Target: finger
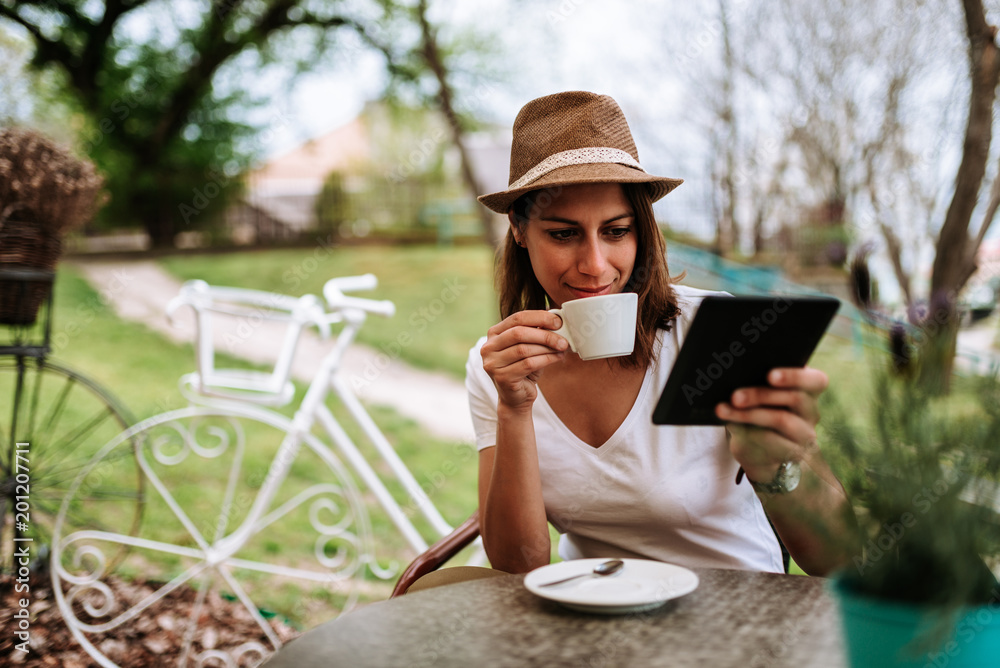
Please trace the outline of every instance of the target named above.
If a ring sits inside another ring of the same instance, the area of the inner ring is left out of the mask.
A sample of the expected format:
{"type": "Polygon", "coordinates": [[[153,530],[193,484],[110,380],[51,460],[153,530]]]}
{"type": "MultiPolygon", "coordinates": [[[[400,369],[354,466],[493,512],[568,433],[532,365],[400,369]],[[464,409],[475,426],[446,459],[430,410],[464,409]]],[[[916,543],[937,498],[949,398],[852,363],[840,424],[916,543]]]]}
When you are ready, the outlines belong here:
{"type": "Polygon", "coordinates": [[[569,345],[566,339],[548,330],[531,327],[519,327],[507,330],[490,337],[483,347],[482,352],[484,359],[494,354],[503,354],[523,357],[548,352],[557,352],[567,350],[569,345]],[[545,349],[541,351],[536,349],[540,347],[545,349]]]}
{"type": "Polygon", "coordinates": [[[798,459],[801,454],[801,447],[783,436],[772,430],[754,426],[734,423],[727,426],[731,434],[730,443],[730,449],[734,457],[744,465],[750,465],[779,464],[790,459],[798,459]]]}
{"type": "Polygon", "coordinates": [[[729,441],[730,454],[740,463],[749,478],[758,481],[771,479],[778,466],[785,461],[797,461],[803,458],[804,448],[783,437],[772,430],[749,426],[732,424],[729,428],[732,435],[729,441]]]}
{"type": "Polygon", "coordinates": [[[542,345],[530,344],[519,344],[499,351],[484,359],[484,364],[488,362],[496,369],[500,369],[518,364],[520,362],[539,357],[545,357],[551,355],[557,355],[561,360],[565,353],[565,350],[554,350],[550,347],[542,345]]]}
{"type": "Polygon", "coordinates": [[[543,346],[547,352],[557,352],[569,349],[569,342],[563,337],[544,329],[524,327],[520,327],[507,331],[488,341],[489,347],[486,352],[515,352],[519,350],[524,351],[524,356],[533,354],[532,349],[543,346]]]}
{"type": "Polygon", "coordinates": [[[769,408],[754,408],[741,411],[730,404],[722,403],[716,407],[716,415],[721,419],[729,423],[737,423],[769,429],[797,444],[804,445],[815,440],[815,430],[812,425],[800,416],[788,410],[769,408]]]}
{"type": "Polygon", "coordinates": [[[730,400],[730,405],[739,410],[747,410],[759,407],[785,408],[807,419],[818,420],[818,410],[816,398],[812,395],[798,389],[792,390],[765,388],[744,388],[734,392],[730,400]]]}
{"type": "Polygon", "coordinates": [[[537,355],[518,360],[507,365],[490,368],[486,368],[487,373],[496,380],[503,379],[514,379],[525,378],[534,381],[544,368],[554,363],[562,361],[565,357],[565,353],[550,353],[537,355]]]}
{"type": "Polygon", "coordinates": [[[517,312],[507,318],[496,325],[491,329],[497,329],[499,334],[499,332],[518,327],[540,328],[550,330],[558,330],[562,325],[562,320],[558,315],[542,310],[526,310],[517,312]]]}
{"type": "Polygon", "coordinates": [[[802,368],[776,368],[771,370],[768,375],[768,382],[774,387],[799,389],[815,396],[820,395],[829,386],[829,378],[822,370],[807,367],[802,368]]]}

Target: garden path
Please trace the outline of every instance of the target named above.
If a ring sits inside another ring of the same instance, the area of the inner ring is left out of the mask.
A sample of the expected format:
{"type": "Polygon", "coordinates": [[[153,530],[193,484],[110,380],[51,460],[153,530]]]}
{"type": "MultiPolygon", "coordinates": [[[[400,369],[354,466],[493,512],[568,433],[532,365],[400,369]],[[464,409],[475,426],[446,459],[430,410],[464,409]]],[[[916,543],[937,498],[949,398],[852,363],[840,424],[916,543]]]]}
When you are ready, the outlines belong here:
{"type": "MultiPolygon", "coordinates": [[[[468,443],[474,442],[474,434],[463,382],[444,374],[416,369],[400,360],[363,345],[354,344],[343,362],[343,372],[357,395],[366,403],[390,406],[401,414],[412,418],[436,437],[468,443]]],[[[178,294],[182,283],[151,260],[103,261],[80,258],[72,261],[104,299],[110,302],[121,318],[142,323],[176,342],[194,343],[194,320],[191,309],[180,309],[172,324],[165,316],[167,303],[178,294]]],[[[248,337],[245,322],[242,336],[235,336],[220,327],[213,331],[217,350],[258,364],[273,365],[280,349],[284,329],[280,323],[265,323],[255,327],[248,337]]],[[[330,342],[321,340],[313,329],[302,336],[292,369],[293,378],[306,382],[311,380],[318,360],[329,350],[330,342]]],[[[366,323],[366,327],[378,326],[379,317],[373,316],[366,323]]]]}

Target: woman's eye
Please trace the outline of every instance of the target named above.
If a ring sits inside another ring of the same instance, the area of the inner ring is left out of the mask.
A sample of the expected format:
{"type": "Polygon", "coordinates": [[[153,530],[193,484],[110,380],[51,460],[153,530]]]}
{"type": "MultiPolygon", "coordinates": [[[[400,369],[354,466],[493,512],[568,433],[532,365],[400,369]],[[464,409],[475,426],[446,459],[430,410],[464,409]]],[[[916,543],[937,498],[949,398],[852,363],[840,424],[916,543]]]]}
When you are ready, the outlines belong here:
{"type": "Polygon", "coordinates": [[[558,240],[567,240],[571,238],[575,232],[570,229],[563,229],[561,230],[553,230],[548,233],[552,238],[558,240]]]}
{"type": "Polygon", "coordinates": [[[631,227],[616,227],[608,230],[609,235],[615,238],[621,238],[627,236],[631,231],[631,227]]]}

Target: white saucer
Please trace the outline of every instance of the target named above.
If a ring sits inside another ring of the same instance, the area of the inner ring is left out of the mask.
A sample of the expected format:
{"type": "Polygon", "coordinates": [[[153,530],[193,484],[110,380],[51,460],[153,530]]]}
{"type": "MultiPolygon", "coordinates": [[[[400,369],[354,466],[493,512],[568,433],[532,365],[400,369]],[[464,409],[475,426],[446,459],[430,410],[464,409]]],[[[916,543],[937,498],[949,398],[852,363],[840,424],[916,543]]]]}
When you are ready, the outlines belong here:
{"type": "Polygon", "coordinates": [[[683,567],[658,561],[638,559],[623,559],[625,566],[618,575],[586,577],[562,584],[546,587],[540,585],[580,574],[590,573],[596,565],[607,559],[594,558],[568,561],[543,566],[527,574],[524,580],[525,587],[535,595],[557,602],[568,608],[580,611],[607,614],[623,614],[656,608],[671,600],[687,594],[697,588],[699,581],[695,573],[683,567]]]}

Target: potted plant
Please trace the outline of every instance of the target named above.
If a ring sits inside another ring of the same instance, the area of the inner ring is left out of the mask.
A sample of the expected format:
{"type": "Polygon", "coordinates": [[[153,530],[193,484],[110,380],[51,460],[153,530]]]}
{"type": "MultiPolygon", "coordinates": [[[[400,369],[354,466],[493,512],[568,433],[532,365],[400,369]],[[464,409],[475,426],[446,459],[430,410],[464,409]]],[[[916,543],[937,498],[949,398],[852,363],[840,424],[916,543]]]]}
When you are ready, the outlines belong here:
{"type": "Polygon", "coordinates": [[[67,150],[35,131],[16,128],[0,128],[0,270],[4,271],[0,283],[0,324],[29,325],[35,320],[38,308],[51,289],[51,280],[39,280],[38,275],[51,274],[61,253],[62,239],[66,232],[90,220],[98,208],[103,181],[90,162],[76,158],[67,150]]]}
{"type": "Polygon", "coordinates": [[[886,319],[871,301],[867,268],[863,256],[853,265],[852,276],[858,305],[879,330],[888,333],[888,352],[876,365],[870,416],[849,415],[832,396],[824,417],[824,441],[856,511],[861,537],[852,563],[830,581],[841,610],[847,651],[853,668],[897,666],[928,668],[999,665],[1000,661],[1000,591],[996,576],[1000,551],[1000,498],[997,483],[1000,466],[1000,384],[996,377],[971,379],[979,402],[974,405],[937,394],[921,384],[919,371],[927,338],[919,328],[886,319]]]}

